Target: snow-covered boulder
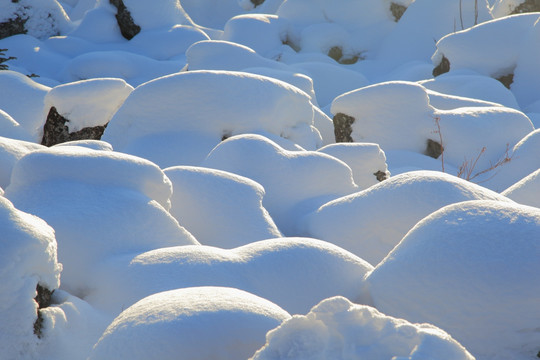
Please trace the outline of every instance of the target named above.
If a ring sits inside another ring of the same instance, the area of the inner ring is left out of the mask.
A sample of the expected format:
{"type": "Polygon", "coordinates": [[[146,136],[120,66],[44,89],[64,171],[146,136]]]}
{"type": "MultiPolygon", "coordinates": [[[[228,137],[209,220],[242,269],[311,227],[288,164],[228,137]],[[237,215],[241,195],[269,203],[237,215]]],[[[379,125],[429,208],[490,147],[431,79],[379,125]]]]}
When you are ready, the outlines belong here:
{"type": "Polygon", "coordinates": [[[334,115],[334,123],[337,141],[377,142],[383,150],[407,150],[426,154],[457,167],[465,161],[472,162],[476,159],[474,173],[487,169],[505,156],[506,151],[513,146],[534,129],[530,120],[521,112],[514,109],[498,106],[462,107],[446,110],[436,109],[430,104],[428,92],[424,87],[416,83],[400,81],[394,81],[372,85],[343,94],[333,101],[331,110],[334,115]],[[445,155],[440,157],[442,149],[445,155]],[[343,135],[338,137],[338,132],[343,135]]]}
{"type": "Polygon", "coordinates": [[[311,211],[328,201],[359,190],[353,179],[351,169],[341,160],[321,152],[311,151],[290,151],[284,149],[274,142],[260,135],[240,135],[226,140],[216,146],[204,161],[201,166],[227,171],[250,178],[263,186],[266,192],[262,205],[267,209],[281,231],[288,236],[295,236],[295,227],[296,221],[300,215],[311,211]]]}
{"type": "Polygon", "coordinates": [[[159,249],[140,254],[134,257],[130,255],[112,258],[108,262],[107,266],[100,269],[100,283],[98,289],[87,299],[93,304],[112,313],[117,313],[124,307],[152,294],[173,289],[200,286],[223,286],[241,289],[270,300],[289,312],[303,314],[320,301],[328,297],[338,295],[344,296],[353,301],[368,302],[370,297],[364,292],[363,279],[373,267],[363,260],[332,244],[317,240],[305,238],[277,238],[257,242],[230,250],[206,246],[183,246],[159,249]]]}
{"type": "Polygon", "coordinates": [[[53,229],[46,222],[39,218],[16,209],[11,202],[0,196],[0,226],[2,233],[0,244],[0,280],[2,284],[0,292],[0,323],[3,329],[0,339],[0,347],[2,351],[2,357],[6,359],[24,359],[37,357],[38,336],[42,336],[42,316],[38,316],[38,307],[45,307],[49,305],[51,292],[59,287],[62,265],[57,262],[57,245],[53,229]]]}
{"type": "Polygon", "coordinates": [[[341,360],[350,359],[409,359],[423,360],[427,359],[470,360],[474,359],[468,351],[444,331],[430,324],[412,324],[406,320],[394,318],[383,314],[369,306],[354,304],[342,297],[334,297],[322,301],[304,316],[296,315],[285,321],[278,327],[268,332],[266,343],[251,359],[255,360],[272,359],[320,360],[329,359],[341,360]]]}
{"type": "Polygon", "coordinates": [[[196,158],[200,162],[221,140],[234,135],[259,131],[265,131],[289,139],[307,149],[314,149],[321,144],[321,136],[313,126],[313,107],[307,94],[297,88],[276,79],[245,73],[224,71],[189,71],[156,79],[136,88],[126,100],[111,120],[102,139],[112,144],[116,150],[146,157],[163,167],[178,165],[197,165],[196,158]],[[189,158],[185,159],[182,154],[188,154],[189,158]],[[182,144],[183,139],[189,140],[182,144]],[[201,138],[200,144],[197,137],[201,138]]]}
{"type": "Polygon", "coordinates": [[[0,187],[5,189],[9,185],[14,164],[20,159],[27,154],[34,151],[43,150],[44,146],[31,142],[13,139],[5,137],[0,137],[0,187]]]}
{"type": "Polygon", "coordinates": [[[540,247],[540,209],[506,202],[480,201],[468,201],[447,206],[431,214],[418,223],[367,278],[370,293],[376,308],[384,313],[414,322],[429,322],[445,330],[479,359],[531,359],[538,353],[540,340],[538,301],[540,294],[538,283],[540,247]]]}
{"type": "Polygon", "coordinates": [[[519,203],[526,205],[538,207],[540,208],[540,168],[533,172],[519,181],[502,192],[501,194],[519,203]]]}
{"type": "Polygon", "coordinates": [[[30,141],[33,139],[28,132],[16,121],[7,113],[0,109],[0,133],[3,137],[20,140],[26,141],[30,141]]]}
{"type": "Polygon", "coordinates": [[[368,143],[337,143],[326,145],[316,151],[330,155],[343,161],[351,168],[355,184],[358,185],[358,190],[362,190],[376,184],[381,181],[385,180],[391,176],[387,166],[385,154],[380,148],[378,144],[368,143]]]}
{"type": "Polygon", "coordinates": [[[46,119],[43,132],[42,144],[48,146],[67,141],[88,139],[99,140],[109,121],[133,89],[122,79],[102,78],[63,84],[53,88],[47,93],[44,99],[44,115],[46,119]]]}
{"type": "Polygon", "coordinates": [[[54,228],[59,246],[59,259],[64,265],[62,284],[63,288],[82,298],[94,285],[92,278],[99,261],[115,254],[138,251],[142,252],[166,246],[193,244],[198,243],[168,212],[172,190],[171,183],[156,165],[144,159],[109,151],[98,151],[80,147],[63,146],[30,153],[19,160],[14,166],[10,184],[6,189],[5,196],[13,202],[17,208],[42,217],[54,228]]]}
{"type": "Polygon", "coordinates": [[[305,235],[331,242],[352,252],[375,266],[394,248],[414,225],[424,217],[446,205],[467,200],[494,200],[510,202],[507,198],[480,186],[450,175],[433,171],[415,171],[394,176],[389,179],[360,192],[337,199],[325,204],[302,220],[305,235]]]}
{"type": "Polygon", "coordinates": [[[35,142],[39,142],[39,134],[44,122],[42,118],[43,105],[44,99],[50,89],[51,88],[37,83],[23,74],[13,71],[6,70],[0,72],[0,92],[3,94],[0,97],[0,108],[9,114],[15,121],[21,125],[35,142]]]}
{"type": "Polygon", "coordinates": [[[163,292],[144,298],[121,313],[109,326],[93,349],[89,359],[98,360],[128,358],[133,360],[155,358],[170,360],[180,357],[188,359],[245,359],[263,344],[266,332],[280,324],[284,320],[290,318],[289,314],[276,305],[264,299],[238,289],[215,287],[197,287],[163,292]]]}
{"type": "Polygon", "coordinates": [[[27,34],[37,38],[42,39],[66,33],[71,29],[71,21],[60,4],[55,0],[41,0],[37,2],[30,0],[21,0],[11,1],[5,0],[0,3],[0,39],[18,34],[27,34]]]}
{"type": "Polygon", "coordinates": [[[177,166],[165,169],[164,172],[173,184],[173,194],[171,198],[171,208],[170,212],[201,244],[225,248],[232,248],[256,241],[282,236],[272,219],[261,203],[266,192],[261,185],[250,179],[234,174],[223,171],[198,167],[177,166]]]}

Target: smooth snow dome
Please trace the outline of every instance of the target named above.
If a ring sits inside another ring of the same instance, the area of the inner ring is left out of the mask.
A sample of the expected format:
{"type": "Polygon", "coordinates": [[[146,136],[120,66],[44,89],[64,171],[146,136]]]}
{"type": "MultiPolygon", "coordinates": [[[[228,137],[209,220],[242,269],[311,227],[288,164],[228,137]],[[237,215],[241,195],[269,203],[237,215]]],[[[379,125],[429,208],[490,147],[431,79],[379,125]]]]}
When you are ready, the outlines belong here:
{"type": "Polygon", "coordinates": [[[42,118],[43,105],[44,97],[51,88],[37,83],[22,74],[12,71],[7,70],[5,71],[0,71],[0,91],[2,95],[0,98],[0,108],[6,112],[27,131],[34,141],[38,142],[38,130],[46,120],[42,118]]]}
{"type": "Polygon", "coordinates": [[[2,233],[0,244],[0,279],[2,286],[0,293],[0,322],[3,328],[0,344],[3,358],[10,359],[30,358],[35,355],[38,339],[34,332],[34,323],[37,319],[38,304],[33,300],[36,296],[36,288],[38,284],[51,291],[59,287],[62,265],[57,262],[57,244],[55,239],[54,230],[41,219],[16,209],[8,200],[0,196],[0,226],[2,233]]]}
{"type": "Polygon", "coordinates": [[[89,359],[111,359],[128,358],[134,360],[156,358],[165,360],[182,358],[191,359],[245,359],[263,345],[266,332],[290,317],[288,313],[269,301],[238,289],[218,287],[196,287],[168,291],[149,296],[128,308],[113,321],[95,346],[89,359]]]}
{"type": "Polygon", "coordinates": [[[98,151],[85,148],[63,146],[30,153],[17,162],[14,167],[10,185],[6,189],[5,196],[16,204],[17,208],[42,217],[55,229],[59,248],[59,259],[64,265],[62,287],[82,297],[93,287],[93,274],[99,262],[111,255],[136,251],[142,252],[161,247],[199,243],[166,211],[170,207],[171,183],[157,166],[144,159],[109,151],[98,151]]]}
{"type": "Polygon", "coordinates": [[[375,266],[394,248],[414,225],[424,217],[446,205],[467,200],[494,200],[509,202],[507,198],[480,186],[450,175],[433,171],[415,171],[398,175],[360,192],[336,199],[324,205],[303,219],[304,234],[336,244],[364,259],[375,266]]]}
{"type": "Polygon", "coordinates": [[[311,211],[329,200],[354,192],[359,189],[353,180],[351,169],[341,160],[323,153],[312,151],[287,151],[274,142],[260,135],[241,135],[225,140],[215,147],[202,164],[202,166],[226,171],[247,177],[261,184],[267,192],[263,200],[263,205],[267,209],[281,231],[288,236],[295,235],[295,222],[300,214],[311,211]]]}
{"type": "Polygon", "coordinates": [[[504,202],[482,201],[467,201],[442,208],[420,221],[368,277],[369,290],[376,308],[384,313],[414,322],[429,322],[445,330],[479,359],[529,359],[536,356],[540,342],[538,302],[540,291],[538,283],[540,248],[540,209],[504,202]]]}
{"type": "Polygon", "coordinates": [[[53,106],[59,114],[70,121],[66,124],[70,132],[78,131],[86,127],[91,127],[107,124],[113,115],[131,92],[134,89],[123,80],[119,79],[111,79],[102,78],[81,81],[60,85],[50,90],[44,98],[44,115],[45,117],[53,106]]]}
{"type": "Polygon", "coordinates": [[[118,313],[120,309],[154,293],[180,288],[200,286],[221,286],[238,288],[270,300],[289,312],[303,314],[320,301],[328,297],[338,295],[344,296],[353,301],[366,302],[370,298],[363,290],[363,280],[367,273],[373,269],[367,262],[332,244],[313,239],[303,238],[277,238],[257,242],[229,250],[206,246],[180,246],[154,250],[134,256],[126,255],[122,257],[112,258],[107,267],[103,267],[102,278],[97,289],[88,299],[91,303],[112,313],[118,313]]]}
{"type": "Polygon", "coordinates": [[[517,202],[525,205],[534,206],[540,208],[540,169],[539,169],[524,178],[518,182],[502,192],[502,196],[503,195],[517,202]]]}
{"type": "MultiPolygon", "coordinates": [[[[313,110],[307,94],[288,84],[271,78],[239,72],[217,71],[189,71],[156,79],[136,88],[113,117],[106,130],[102,139],[112,144],[115,150],[136,153],[138,149],[130,149],[129,145],[140,138],[160,134],[170,137],[187,131],[214,138],[214,147],[223,138],[238,134],[262,130],[287,138],[308,149],[314,149],[321,141],[321,136],[313,126],[313,110]]],[[[168,148],[160,148],[157,143],[155,152],[167,152],[168,148]]],[[[185,151],[192,150],[186,147],[185,151]]]]}
{"type": "Polygon", "coordinates": [[[374,360],[395,359],[411,359],[423,360],[427,359],[470,360],[474,359],[467,350],[441,329],[429,324],[412,324],[405,320],[384,315],[372,307],[354,304],[342,297],[333,297],[323,301],[316,306],[305,316],[296,315],[285,321],[277,328],[268,332],[266,344],[251,359],[255,360],[272,359],[318,360],[333,359],[337,360],[350,359],[370,359],[374,360]]]}
{"type": "Polygon", "coordinates": [[[218,170],[195,167],[178,166],[165,169],[164,172],[173,184],[172,206],[170,212],[202,244],[226,248],[232,248],[260,240],[282,236],[275,223],[261,203],[265,193],[261,185],[250,179],[230,173],[218,170]]]}
{"type": "Polygon", "coordinates": [[[339,159],[346,163],[352,170],[354,182],[358,185],[359,190],[366,189],[391,176],[387,166],[385,154],[381,149],[378,144],[368,143],[335,143],[324,146],[316,151],[327,154],[339,159]]]}
{"type": "Polygon", "coordinates": [[[5,137],[0,137],[0,187],[5,189],[9,185],[14,164],[25,155],[31,152],[45,149],[45,147],[41,145],[32,142],[13,139],[5,137]]]}
{"type": "Polygon", "coordinates": [[[30,141],[31,137],[21,125],[16,121],[6,112],[0,109],[0,133],[4,137],[14,139],[30,141]]]}

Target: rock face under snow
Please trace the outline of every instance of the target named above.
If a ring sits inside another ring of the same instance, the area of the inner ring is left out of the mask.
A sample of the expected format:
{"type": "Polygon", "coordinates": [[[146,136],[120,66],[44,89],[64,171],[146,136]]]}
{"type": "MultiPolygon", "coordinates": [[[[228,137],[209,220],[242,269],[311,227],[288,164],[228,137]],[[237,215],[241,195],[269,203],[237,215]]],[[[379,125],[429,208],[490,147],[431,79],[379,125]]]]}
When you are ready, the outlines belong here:
{"type": "Polygon", "coordinates": [[[354,304],[342,297],[333,297],[323,301],[316,306],[305,316],[297,315],[285,321],[277,328],[268,332],[266,344],[250,359],[255,360],[276,360],[280,359],[315,360],[333,359],[337,360],[354,359],[408,359],[423,360],[427,359],[470,360],[474,359],[468,351],[443,330],[428,324],[412,324],[406,320],[394,318],[383,314],[369,306],[354,304]]]}
{"type": "Polygon", "coordinates": [[[16,209],[8,200],[0,196],[0,226],[2,230],[2,235],[0,243],[0,279],[2,286],[0,293],[0,322],[5,330],[0,337],[0,347],[2,351],[2,357],[9,359],[17,359],[35,356],[39,337],[42,333],[42,318],[39,314],[38,308],[44,308],[49,305],[50,293],[59,287],[62,265],[57,262],[57,245],[53,229],[41,219],[16,209]]]}
{"type": "Polygon", "coordinates": [[[506,202],[480,201],[468,201],[447,206],[431,214],[418,223],[367,278],[374,305],[382,312],[414,322],[429,322],[443,329],[449,333],[479,359],[533,358],[538,352],[540,340],[538,302],[540,291],[538,284],[540,245],[540,209],[506,202]]]}
{"type": "Polygon", "coordinates": [[[263,345],[266,332],[280,324],[284,320],[290,318],[289,314],[271,302],[241,290],[221,287],[197,287],[167,291],[144,298],[121,313],[109,326],[94,348],[89,360],[99,360],[127,358],[134,360],[152,358],[157,354],[164,360],[183,358],[196,360],[211,359],[245,359],[263,345]]]}

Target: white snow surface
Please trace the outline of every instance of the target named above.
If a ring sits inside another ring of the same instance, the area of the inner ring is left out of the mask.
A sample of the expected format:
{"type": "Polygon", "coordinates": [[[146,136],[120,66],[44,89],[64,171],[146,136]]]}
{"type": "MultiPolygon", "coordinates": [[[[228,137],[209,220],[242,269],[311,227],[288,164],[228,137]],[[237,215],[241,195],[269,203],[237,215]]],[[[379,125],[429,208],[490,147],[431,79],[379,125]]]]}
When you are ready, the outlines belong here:
{"type": "Polygon", "coordinates": [[[305,315],[295,315],[267,334],[267,342],[251,359],[255,360],[272,359],[295,359],[299,360],[350,359],[431,359],[466,360],[474,359],[463,347],[442,330],[430,324],[412,324],[408,321],[387,316],[369,306],[354,304],[342,297],[332,297],[321,302],[305,315]]]}
{"type": "Polygon", "coordinates": [[[51,107],[55,107],[57,113],[70,121],[67,124],[70,133],[78,131],[86,127],[102,126],[108,123],[113,115],[133,90],[131,86],[121,79],[104,79],[94,79],[81,81],[60,85],[51,89],[44,98],[44,116],[46,117],[51,107]]]}
{"type": "Polygon", "coordinates": [[[262,297],[275,303],[292,314],[303,314],[320,301],[328,297],[338,295],[344,296],[354,301],[365,302],[369,301],[369,295],[365,293],[362,285],[365,275],[374,268],[362,259],[330,243],[308,238],[277,238],[256,242],[229,250],[207,246],[181,246],[158,249],[136,255],[130,254],[121,257],[111,258],[106,267],[99,268],[101,279],[95,292],[88,297],[88,301],[98,307],[114,314],[118,313],[120,309],[154,293],[180,288],[203,286],[223,286],[241,289],[262,297]]]}
{"type": "Polygon", "coordinates": [[[0,293],[0,322],[3,329],[0,339],[0,347],[2,351],[2,357],[9,359],[26,359],[37,355],[38,338],[34,334],[34,323],[37,319],[38,304],[33,300],[36,295],[36,286],[39,285],[51,291],[57,289],[60,283],[60,273],[63,267],[57,260],[56,250],[57,246],[53,229],[42,219],[16,209],[10,201],[0,195],[0,226],[2,230],[2,237],[0,243],[0,279],[2,286],[0,293]]]}
{"type": "MultiPolygon", "coordinates": [[[[0,153],[0,199],[5,215],[2,228],[20,237],[1,255],[0,274],[5,287],[0,315],[0,340],[1,359],[87,360],[95,344],[120,311],[162,291],[205,294],[190,300],[192,307],[204,306],[214,293],[246,291],[262,298],[294,314],[307,314],[319,301],[331,308],[324,319],[312,312],[297,319],[311,328],[279,327],[264,354],[276,345],[283,359],[301,353],[330,358],[369,353],[375,358],[458,358],[468,356],[449,334],[478,359],[532,359],[538,352],[538,173],[540,166],[540,13],[508,14],[535,5],[529,0],[253,0],[122,0],[140,32],[129,41],[121,33],[116,7],[107,0],[0,0],[0,153]],[[108,123],[103,138],[68,141],[47,149],[41,144],[44,124],[51,105],[68,118],[67,131],[108,123]],[[48,307],[40,309],[42,338],[32,333],[36,317],[35,284],[48,275],[55,289],[48,307]],[[353,117],[351,143],[336,143],[333,118],[339,111],[353,117]],[[435,69],[444,55],[450,63],[440,76],[435,69]],[[359,343],[356,338],[359,312],[364,315],[359,343]],[[44,265],[30,274],[23,265],[44,265]],[[323,336],[310,340],[305,331],[323,336]],[[18,15],[23,21],[5,24],[18,15]]],[[[164,358],[182,348],[202,355],[205,348],[215,352],[210,357],[248,358],[264,345],[264,335],[286,318],[262,324],[260,316],[245,317],[245,331],[235,331],[234,321],[182,322],[207,327],[197,341],[178,337],[162,348],[156,338],[171,339],[168,324],[159,329],[148,324],[121,334],[119,320],[103,338],[91,358],[119,358],[123,349],[143,347],[134,357],[164,358]],[[252,335],[255,328],[259,339],[248,347],[235,346],[252,335]],[[216,323],[226,324],[225,336],[211,334],[216,323]]],[[[184,311],[180,301],[165,306],[172,315],[184,311]]]]}
{"type": "Polygon", "coordinates": [[[94,347],[89,359],[115,359],[128,357],[132,359],[150,359],[158,352],[160,359],[177,359],[179,355],[191,359],[245,359],[263,344],[266,332],[290,317],[288,313],[271,302],[241,290],[222,287],[195,287],[168,291],[152,295],[141,300],[124,311],[112,322],[94,347]]]}
{"type": "Polygon", "coordinates": [[[422,170],[400,174],[362,191],[328,202],[302,220],[303,234],[328,241],[346,249],[376,266],[402,239],[413,226],[424,217],[446,205],[468,200],[494,200],[509,202],[507,198],[480,186],[450,175],[439,172],[422,170]]]}
{"type": "Polygon", "coordinates": [[[538,304],[539,292],[538,282],[540,247],[540,209],[506,202],[480,201],[468,201],[447,206],[431,214],[418,223],[367,278],[370,293],[376,308],[387,314],[403,318],[413,322],[429,322],[445,330],[468,349],[478,359],[531,359],[538,352],[536,344],[540,341],[538,304]]]}

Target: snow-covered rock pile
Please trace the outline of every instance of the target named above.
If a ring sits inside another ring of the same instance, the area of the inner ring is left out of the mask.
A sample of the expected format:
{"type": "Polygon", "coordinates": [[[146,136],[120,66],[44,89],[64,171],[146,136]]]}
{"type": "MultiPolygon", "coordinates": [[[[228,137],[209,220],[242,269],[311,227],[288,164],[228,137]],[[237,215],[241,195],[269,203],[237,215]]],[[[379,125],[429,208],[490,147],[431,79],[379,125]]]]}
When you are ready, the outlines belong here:
{"type": "Polygon", "coordinates": [[[210,359],[534,359],[540,351],[540,267],[540,21],[538,0],[0,0],[0,280],[0,357],[8,359],[210,359]]]}

